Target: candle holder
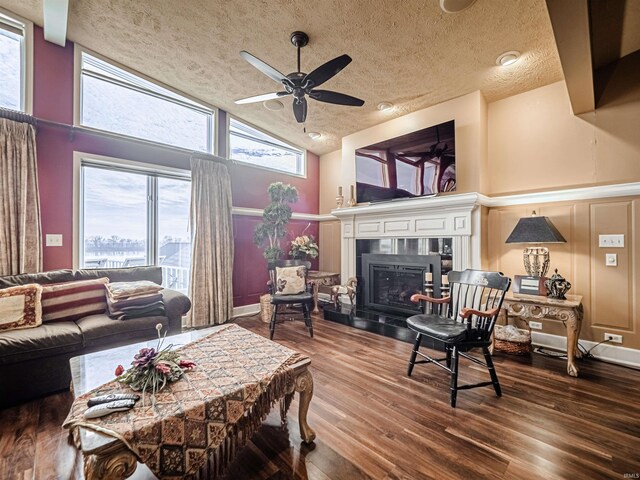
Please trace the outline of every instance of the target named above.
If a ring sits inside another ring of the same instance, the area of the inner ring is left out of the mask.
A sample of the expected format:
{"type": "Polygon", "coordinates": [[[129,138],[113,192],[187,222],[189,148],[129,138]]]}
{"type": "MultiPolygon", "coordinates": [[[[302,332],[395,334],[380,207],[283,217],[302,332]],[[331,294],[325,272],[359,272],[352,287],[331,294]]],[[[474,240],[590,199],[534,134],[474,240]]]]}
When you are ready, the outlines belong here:
{"type": "Polygon", "coordinates": [[[336,202],[337,208],[342,208],[344,204],[344,196],[342,195],[337,195],[336,198],[336,202]]]}
{"type": "Polygon", "coordinates": [[[350,207],[354,207],[357,203],[355,196],[355,187],[356,186],[352,185],[350,187],[350,198],[348,202],[348,206],[350,207]]]}

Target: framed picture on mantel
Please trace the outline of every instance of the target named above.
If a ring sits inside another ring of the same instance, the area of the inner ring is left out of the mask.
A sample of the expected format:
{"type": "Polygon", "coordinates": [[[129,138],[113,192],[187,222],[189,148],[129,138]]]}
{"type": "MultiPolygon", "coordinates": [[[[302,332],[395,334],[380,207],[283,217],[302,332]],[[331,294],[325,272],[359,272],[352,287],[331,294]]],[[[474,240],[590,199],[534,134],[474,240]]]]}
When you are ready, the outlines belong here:
{"type": "Polygon", "coordinates": [[[530,276],[514,275],[513,292],[517,294],[523,294],[541,296],[547,296],[546,288],[544,283],[547,277],[538,277],[530,276]]]}

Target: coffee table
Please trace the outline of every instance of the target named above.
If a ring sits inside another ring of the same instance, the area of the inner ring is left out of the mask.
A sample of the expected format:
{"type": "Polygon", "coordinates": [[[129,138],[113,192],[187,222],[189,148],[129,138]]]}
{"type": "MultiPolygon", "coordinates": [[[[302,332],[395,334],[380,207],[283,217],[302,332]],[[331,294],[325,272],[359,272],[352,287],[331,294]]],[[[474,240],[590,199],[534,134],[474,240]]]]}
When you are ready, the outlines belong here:
{"type": "MultiPolygon", "coordinates": [[[[79,426],[71,431],[72,437],[76,446],[82,453],[84,460],[84,474],[86,480],[124,479],[129,477],[135,473],[135,478],[155,478],[152,472],[143,464],[139,463],[135,455],[120,441],[110,436],[79,426]]],[[[74,357],[70,361],[72,380],[71,388],[75,398],[114,379],[114,366],[119,364],[128,365],[139,350],[145,347],[155,347],[158,340],[152,340],[74,357]]],[[[315,438],[315,433],[307,423],[307,413],[313,393],[313,379],[309,369],[310,359],[306,358],[292,366],[295,378],[293,390],[299,393],[299,427],[302,440],[306,443],[312,443],[315,438]]],[[[213,327],[166,337],[176,348],[214,332],[221,327],[213,327]]]]}

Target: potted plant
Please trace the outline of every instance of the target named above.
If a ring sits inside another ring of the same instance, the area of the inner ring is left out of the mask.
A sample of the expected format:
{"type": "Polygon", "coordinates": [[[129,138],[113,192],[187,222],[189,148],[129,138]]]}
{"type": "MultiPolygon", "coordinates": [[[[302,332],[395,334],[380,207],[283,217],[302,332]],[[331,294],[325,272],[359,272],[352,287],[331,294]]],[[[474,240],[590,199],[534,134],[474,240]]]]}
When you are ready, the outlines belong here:
{"type": "Polygon", "coordinates": [[[269,262],[273,262],[279,259],[283,256],[284,252],[280,246],[280,241],[286,234],[286,226],[290,220],[292,215],[290,204],[298,201],[298,190],[293,186],[279,182],[271,184],[268,188],[268,193],[271,203],[264,208],[263,215],[263,220],[256,228],[254,235],[254,243],[259,247],[264,247],[264,257],[269,262]]]}

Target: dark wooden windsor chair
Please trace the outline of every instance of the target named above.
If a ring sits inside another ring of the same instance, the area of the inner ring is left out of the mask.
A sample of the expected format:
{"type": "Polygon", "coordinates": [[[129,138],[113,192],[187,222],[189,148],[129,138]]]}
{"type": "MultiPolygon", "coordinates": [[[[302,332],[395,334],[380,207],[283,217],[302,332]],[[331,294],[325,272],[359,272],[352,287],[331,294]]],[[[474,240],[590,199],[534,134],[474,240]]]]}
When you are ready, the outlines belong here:
{"type": "Polygon", "coordinates": [[[305,324],[311,337],[313,337],[313,328],[311,314],[311,310],[313,303],[312,287],[307,281],[307,273],[311,267],[311,263],[307,261],[297,260],[279,260],[268,264],[269,276],[268,286],[271,297],[272,312],[270,324],[270,340],[274,337],[277,316],[279,312],[279,307],[290,305],[301,305],[305,324]],[[297,267],[301,266],[305,268],[305,291],[294,294],[277,294],[277,268],[297,267]]]}

